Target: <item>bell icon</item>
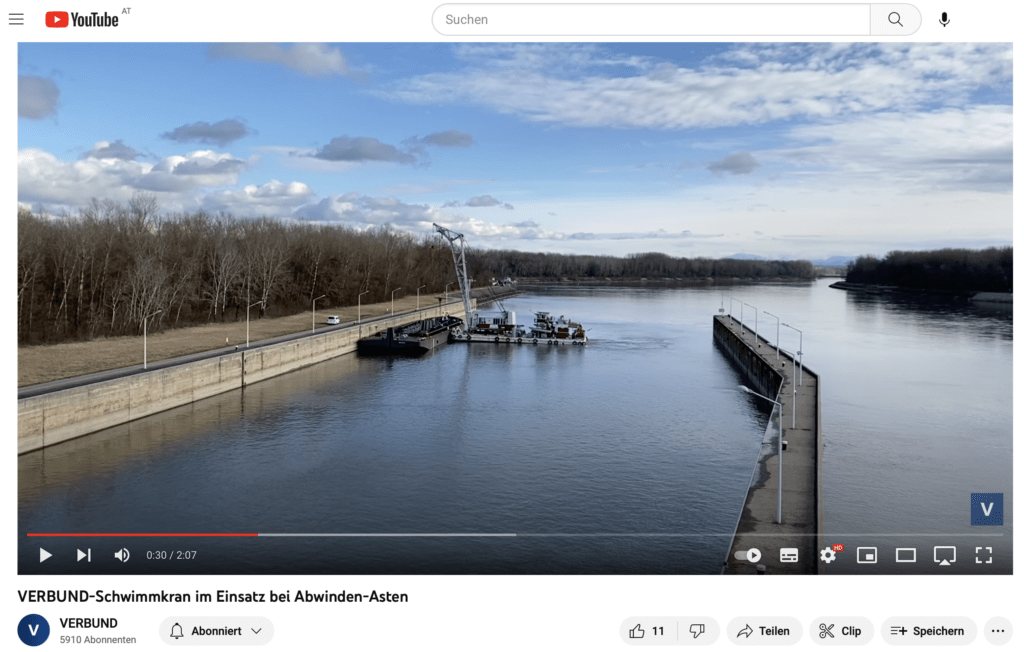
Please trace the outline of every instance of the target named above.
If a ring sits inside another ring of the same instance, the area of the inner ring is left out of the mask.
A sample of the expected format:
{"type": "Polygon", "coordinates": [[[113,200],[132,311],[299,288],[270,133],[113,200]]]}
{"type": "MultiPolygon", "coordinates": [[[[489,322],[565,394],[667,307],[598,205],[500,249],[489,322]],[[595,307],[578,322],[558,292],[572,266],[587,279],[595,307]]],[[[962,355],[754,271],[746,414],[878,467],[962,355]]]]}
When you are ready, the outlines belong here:
{"type": "Polygon", "coordinates": [[[175,623],[172,628],[170,636],[176,639],[183,637],[182,629],[179,623],[175,623]]]}

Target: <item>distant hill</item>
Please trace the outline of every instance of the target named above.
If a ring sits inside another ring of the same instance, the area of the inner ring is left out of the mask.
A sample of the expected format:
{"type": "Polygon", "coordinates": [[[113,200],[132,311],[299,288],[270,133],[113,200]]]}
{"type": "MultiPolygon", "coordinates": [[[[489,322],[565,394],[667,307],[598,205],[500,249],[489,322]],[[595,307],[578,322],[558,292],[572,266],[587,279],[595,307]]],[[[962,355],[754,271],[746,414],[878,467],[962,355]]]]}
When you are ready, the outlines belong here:
{"type": "MultiPolygon", "coordinates": [[[[825,259],[816,259],[808,261],[814,265],[821,267],[846,267],[847,264],[856,260],[857,256],[832,256],[825,259]]],[[[740,260],[755,260],[759,261],[778,260],[788,261],[791,260],[807,260],[803,259],[789,257],[775,258],[769,258],[751,254],[739,253],[728,257],[729,259],[740,260]]]]}

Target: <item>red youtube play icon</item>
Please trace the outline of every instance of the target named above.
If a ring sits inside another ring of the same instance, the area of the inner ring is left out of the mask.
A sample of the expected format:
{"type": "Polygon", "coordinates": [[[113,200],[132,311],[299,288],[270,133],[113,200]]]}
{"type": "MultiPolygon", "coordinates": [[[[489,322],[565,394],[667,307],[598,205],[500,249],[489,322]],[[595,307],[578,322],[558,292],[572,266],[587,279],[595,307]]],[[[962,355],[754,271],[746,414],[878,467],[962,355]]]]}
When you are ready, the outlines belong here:
{"type": "Polygon", "coordinates": [[[45,18],[47,27],[54,28],[66,28],[69,24],[69,16],[68,12],[62,11],[53,11],[47,12],[45,18]]]}

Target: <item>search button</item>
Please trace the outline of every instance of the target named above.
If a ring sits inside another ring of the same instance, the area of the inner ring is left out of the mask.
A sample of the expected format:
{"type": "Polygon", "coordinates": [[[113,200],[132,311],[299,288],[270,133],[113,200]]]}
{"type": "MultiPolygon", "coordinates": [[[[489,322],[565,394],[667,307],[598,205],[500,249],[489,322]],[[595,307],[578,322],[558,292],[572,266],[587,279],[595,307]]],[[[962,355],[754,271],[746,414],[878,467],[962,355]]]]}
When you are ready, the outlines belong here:
{"type": "Polygon", "coordinates": [[[908,36],[917,32],[923,22],[920,12],[914,5],[906,4],[871,4],[871,36],[908,36]]]}

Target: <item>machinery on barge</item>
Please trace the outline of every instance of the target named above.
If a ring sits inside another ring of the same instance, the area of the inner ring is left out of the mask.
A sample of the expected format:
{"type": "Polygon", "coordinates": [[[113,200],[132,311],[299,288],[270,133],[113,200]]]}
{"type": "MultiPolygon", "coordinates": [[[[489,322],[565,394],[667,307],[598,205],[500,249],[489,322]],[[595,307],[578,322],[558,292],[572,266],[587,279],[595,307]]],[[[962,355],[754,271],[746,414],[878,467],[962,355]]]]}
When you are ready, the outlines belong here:
{"type": "Polygon", "coordinates": [[[461,293],[463,298],[466,319],[464,323],[451,329],[448,336],[450,341],[468,342],[545,345],[572,345],[585,346],[588,341],[586,331],[581,325],[562,316],[556,319],[548,312],[537,312],[532,327],[517,324],[515,312],[507,310],[498,302],[499,312],[497,316],[479,316],[472,308],[470,295],[471,281],[466,270],[465,253],[465,237],[435,223],[434,227],[450,243],[461,293]]]}

